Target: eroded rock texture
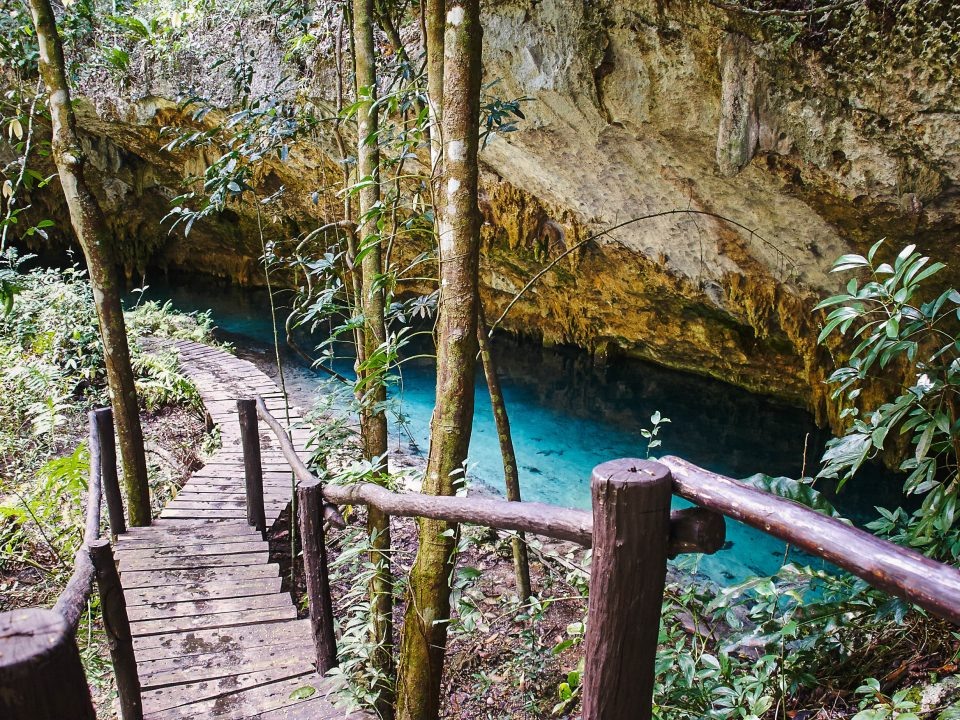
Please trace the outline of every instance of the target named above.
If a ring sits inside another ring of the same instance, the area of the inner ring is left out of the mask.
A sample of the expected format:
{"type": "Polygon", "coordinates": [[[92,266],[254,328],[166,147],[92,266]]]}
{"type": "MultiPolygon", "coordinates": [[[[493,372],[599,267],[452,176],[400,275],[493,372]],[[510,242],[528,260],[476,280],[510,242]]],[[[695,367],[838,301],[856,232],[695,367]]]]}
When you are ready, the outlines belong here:
{"type": "MultiPolygon", "coordinates": [[[[955,41],[960,12],[947,2],[900,14],[894,27],[867,14],[832,46],[792,43],[776,30],[697,1],[627,0],[508,0],[488,3],[484,12],[484,66],[491,93],[503,99],[527,97],[518,131],[490,142],[483,153],[484,258],[481,270],[488,316],[495,317],[531,276],[571,246],[631,218],[673,210],[695,210],[714,215],[673,214],[609,230],[559,262],[505,319],[506,328],[538,336],[548,343],[574,343],[601,354],[620,352],[708,375],[811,408],[821,420],[835,422],[822,381],[831,361],[816,345],[815,299],[838,284],[827,272],[834,258],[886,235],[894,248],[914,238],[930,253],[960,262],[956,246],[960,171],[960,115],[955,41]]],[[[182,122],[173,99],[198,86],[226,108],[238,100],[222,69],[208,71],[225,37],[240,36],[256,55],[253,91],[271,88],[285,71],[302,77],[296,91],[320,105],[332,94],[329,43],[297,67],[285,66],[269,22],[247,17],[209,37],[210,54],[178,55],[157,70],[148,62],[122,85],[95,72],[83,78],[83,120],[117,235],[132,274],[148,267],[175,267],[259,283],[260,240],[250,208],[237,206],[216,220],[199,223],[187,239],[158,225],[185,174],[199,174],[216,150],[171,153],[161,150],[160,127],[182,122]]],[[[292,237],[337,216],[339,201],[325,193],[339,173],[330,139],[319,137],[294,145],[286,162],[272,161],[259,172],[264,194],[285,186],[281,222],[266,228],[270,237],[292,237]]],[[[410,27],[410,53],[419,52],[410,27]]]]}

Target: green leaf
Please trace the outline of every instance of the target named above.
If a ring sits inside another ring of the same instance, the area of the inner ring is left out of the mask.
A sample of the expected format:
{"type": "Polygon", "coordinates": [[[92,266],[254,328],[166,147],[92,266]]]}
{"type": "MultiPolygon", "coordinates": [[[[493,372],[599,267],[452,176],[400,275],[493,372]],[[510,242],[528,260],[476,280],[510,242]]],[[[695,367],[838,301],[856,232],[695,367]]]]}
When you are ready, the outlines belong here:
{"type": "Polygon", "coordinates": [[[861,267],[868,267],[870,264],[866,258],[857,254],[846,254],[837,259],[832,267],[831,272],[838,272],[861,267]]]}
{"type": "Polygon", "coordinates": [[[924,429],[918,441],[915,456],[918,462],[926,456],[932,442],[934,432],[936,428],[935,423],[930,422],[924,429]]]}
{"type": "Polygon", "coordinates": [[[888,338],[895,339],[899,336],[899,320],[896,316],[890,318],[885,324],[885,331],[888,338]]]}
{"type": "Polygon", "coordinates": [[[875,447],[882,450],[885,438],[889,430],[889,426],[879,426],[872,432],[871,437],[872,442],[875,447]]]}
{"type": "Polygon", "coordinates": [[[295,689],[295,690],[290,693],[289,698],[295,700],[302,700],[307,699],[315,695],[317,691],[315,687],[307,685],[295,689]]]}
{"type": "Polygon", "coordinates": [[[916,247],[915,243],[904,247],[895,260],[894,266],[896,269],[900,269],[909,256],[913,253],[916,247]]]}
{"type": "Polygon", "coordinates": [[[786,477],[775,477],[759,473],[742,480],[741,482],[752,487],[801,504],[831,517],[840,518],[841,516],[830,502],[809,483],[786,477]]]}

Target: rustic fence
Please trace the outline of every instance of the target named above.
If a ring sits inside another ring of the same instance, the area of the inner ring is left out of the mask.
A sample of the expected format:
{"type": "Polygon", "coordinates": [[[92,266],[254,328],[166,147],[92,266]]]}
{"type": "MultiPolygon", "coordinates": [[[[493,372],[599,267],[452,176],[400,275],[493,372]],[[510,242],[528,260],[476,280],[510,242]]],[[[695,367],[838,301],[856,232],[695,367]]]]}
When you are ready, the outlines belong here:
{"type": "Polygon", "coordinates": [[[89,443],[90,469],[83,541],[75,557],[74,571],[53,609],[29,608],[0,614],[0,716],[6,720],[95,720],[96,716],[76,640],[76,631],[92,592],[94,579],[98,585],[105,630],[116,675],[122,720],[142,720],[141,696],[125,602],[109,539],[100,537],[101,501],[106,498],[109,524],[113,535],[125,532],[124,511],[117,473],[115,440],[112,410],[106,408],[89,412],[89,443]]]}
{"type": "MultiPolygon", "coordinates": [[[[622,458],[596,466],[591,477],[592,513],[533,503],[396,493],[371,483],[322,487],[300,458],[281,424],[258,398],[256,412],[276,436],[297,480],[302,509],[301,528],[308,579],[308,601],[320,668],[334,665],[336,657],[320,508],[326,503],[374,506],[389,515],[432,518],[524,532],[575,542],[593,548],[589,598],[582,720],[648,720],[652,714],[655,656],[668,557],[687,552],[713,553],[723,547],[725,516],[738,520],[838,566],[880,588],[960,626],[960,571],[791,501],[710,472],[673,456],[656,462],[622,458]],[[694,503],[694,508],[672,512],[670,508],[673,494],[694,503]]],[[[244,430],[257,437],[255,423],[244,430]]],[[[252,462],[249,471],[255,477],[259,469],[252,462]]]]}
{"type": "MultiPolygon", "coordinates": [[[[644,720],[651,717],[655,657],[667,559],[685,552],[715,553],[724,543],[724,516],[739,520],[847,570],[876,586],[960,626],[960,571],[893,544],[796,503],[747,486],[670,456],[657,461],[617,459],[595,467],[591,479],[592,513],[536,503],[398,493],[371,483],[322,486],[302,461],[285,430],[260,399],[238,400],[244,461],[248,523],[262,531],[266,530],[258,417],[273,431],[295,476],[311,623],[320,673],[337,664],[323,522],[343,523],[336,505],[367,505],[393,516],[432,518],[524,532],[593,546],[582,714],[583,720],[644,720]],[[670,507],[673,494],[695,503],[693,508],[673,512],[670,507]]],[[[99,537],[101,500],[105,496],[112,534],[125,532],[110,409],[90,412],[90,477],[84,538],[71,579],[52,610],[34,608],[0,614],[0,717],[11,720],[94,719],[95,715],[74,634],[96,579],[119,692],[122,720],[142,720],[140,690],[125,604],[109,541],[99,537]]]]}

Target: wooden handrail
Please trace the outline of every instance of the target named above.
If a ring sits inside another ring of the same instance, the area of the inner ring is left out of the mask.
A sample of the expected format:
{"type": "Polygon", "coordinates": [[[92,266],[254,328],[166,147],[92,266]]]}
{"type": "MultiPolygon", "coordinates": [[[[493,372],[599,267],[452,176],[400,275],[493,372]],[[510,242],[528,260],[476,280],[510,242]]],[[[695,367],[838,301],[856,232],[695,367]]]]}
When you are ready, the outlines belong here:
{"type": "MultiPolygon", "coordinates": [[[[327,500],[342,505],[371,505],[392,516],[434,518],[452,522],[481,525],[503,530],[520,531],[573,542],[589,548],[592,542],[593,517],[591,512],[532,502],[514,502],[486,498],[441,496],[394,492],[374,483],[360,482],[349,485],[324,484],[323,495],[327,500]]],[[[713,553],[723,545],[723,525],[704,513],[681,511],[673,511],[669,551],[671,555],[689,552],[713,553]]],[[[261,398],[257,398],[257,414],[275,434],[285,457],[299,482],[314,482],[316,478],[300,458],[282,425],[269,411],[261,398]]]]}
{"type": "Polygon", "coordinates": [[[89,428],[89,474],[85,529],[82,543],[75,556],[75,568],[66,586],[52,609],[63,616],[71,633],[75,632],[92,591],[95,569],[90,558],[88,545],[99,538],[100,530],[100,513],[102,495],[101,476],[101,460],[99,428],[95,410],[88,412],[89,428]]]}
{"type": "Polygon", "coordinates": [[[792,501],[751,487],[727,477],[706,470],[677,457],[669,456],[659,460],[672,471],[674,493],[702,507],[717,511],[785,541],[812,555],[822,558],[859,577],[874,586],[919,606],[960,626],[960,569],[931,559],[911,549],[897,545],[792,501]]]}
{"type": "MultiPolygon", "coordinates": [[[[593,513],[534,503],[397,493],[371,483],[322,486],[322,494],[335,503],[374,505],[389,515],[441,519],[533,533],[594,547],[586,653],[583,708],[583,720],[651,719],[659,622],[667,558],[680,552],[715,551],[723,544],[723,516],[739,520],[853,573],[873,585],[960,625],[960,570],[932,560],[790,500],[754,488],[675,457],[667,457],[658,462],[624,458],[597,465],[591,480],[593,513]],[[694,509],[670,512],[670,498],[673,493],[696,504],[694,509]],[[624,669],[631,668],[628,682],[624,669]]],[[[303,490],[319,494],[320,485],[298,455],[288,434],[258,397],[257,413],[271,429],[303,490]]],[[[309,601],[319,659],[331,655],[319,631],[328,614],[329,584],[324,563],[314,562],[318,588],[309,601]]],[[[319,498],[314,499],[313,515],[317,516],[319,498]]],[[[319,548],[309,551],[320,558],[319,548]]]]}
{"type": "MultiPolygon", "coordinates": [[[[89,411],[89,479],[83,538],[75,557],[74,571],[52,609],[30,608],[0,614],[0,638],[4,646],[0,654],[0,715],[11,720],[50,720],[67,717],[83,720],[94,720],[96,716],[76,641],[77,627],[91,594],[96,571],[89,547],[99,541],[101,515],[103,463],[100,429],[102,415],[110,409],[89,411]]],[[[124,720],[141,720],[143,716],[125,713],[124,720]]]]}
{"type": "Polygon", "coordinates": [[[92,593],[94,579],[98,581],[104,624],[116,673],[122,720],[143,720],[140,688],[125,602],[109,540],[100,538],[101,504],[106,494],[111,529],[124,531],[123,508],[116,474],[112,412],[110,407],[89,411],[89,482],[83,538],[75,557],[74,571],[52,610],[33,608],[0,614],[0,640],[4,646],[0,652],[0,715],[11,720],[53,720],[66,717],[92,720],[96,717],[76,642],[77,626],[92,593]]]}
{"type": "MultiPolygon", "coordinates": [[[[960,569],[930,559],[913,550],[894,544],[793,501],[751,487],[723,475],[715,474],[677,457],[667,456],[658,460],[672,471],[674,493],[705,509],[742,522],[785,541],[814,556],[827,560],[885,591],[960,626],[960,569]]],[[[591,546],[594,520],[588,512],[535,503],[395,493],[371,482],[347,486],[325,485],[324,497],[338,504],[372,504],[390,515],[434,518],[532,533],[591,546]]],[[[297,453],[279,422],[270,414],[262,400],[257,400],[258,414],[276,434],[284,454],[299,481],[315,479],[297,453]]],[[[700,538],[679,549],[675,530],[671,528],[670,554],[699,551],[700,538]]],[[[673,511],[671,518],[677,523],[683,511],[673,511]]]]}
{"type": "MultiPolygon", "coordinates": [[[[538,503],[515,503],[499,500],[426,495],[415,493],[396,493],[374,483],[361,482],[350,485],[324,484],[323,495],[327,500],[342,505],[371,505],[392,516],[433,518],[468,524],[481,524],[505,530],[518,530],[574,542],[586,546],[590,546],[592,529],[592,515],[587,511],[571,510],[538,503]]],[[[312,482],[317,479],[302,461],[280,423],[269,411],[261,398],[257,398],[258,415],[267,424],[277,437],[283,453],[299,482],[312,482]]]]}

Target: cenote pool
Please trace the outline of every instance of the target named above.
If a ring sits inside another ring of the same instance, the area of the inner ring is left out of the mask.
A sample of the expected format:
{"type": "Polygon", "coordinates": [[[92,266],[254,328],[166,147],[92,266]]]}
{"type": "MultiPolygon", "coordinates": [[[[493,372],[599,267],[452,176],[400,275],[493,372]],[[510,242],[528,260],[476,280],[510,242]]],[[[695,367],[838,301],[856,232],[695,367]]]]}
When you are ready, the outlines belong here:
{"type": "MultiPolygon", "coordinates": [[[[616,360],[597,368],[586,354],[576,349],[548,349],[507,336],[496,336],[494,346],[514,438],[524,499],[582,508],[590,507],[589,475],[595,464],[618,457],[645,457],[648,448],[639,431],[650,426],[650,415],[657,410],[672,421],[662,429],[663,445],[654,452],[681,456],[708,469],[738,478],[758,473],[799,477],[807,442],[807,474],[811,474],[829,436],[815,426],[809,414],[712,380],[636,361],[616,360]]],[[[209,279],[188,278],[176,283],[152,285],[144,294],[149,299],[168,300],[181,311],[210,310],[221,337],[239,348],[263,349],[274,341],[266,292],[219,284],[209,279]]],[[[426,454],[434,395],[434,365],[431,359],[411,359],[402,365],[402,382],[393,393],[395,416],[391,424],[391,445],[426,454]],[[395,415],[403,415],[402,427],[395,415]]],[[[698,570],[721,584],[776,571],[784,557],[784,543],[728,519],[726,550],[702,560],[698,570]]],[[[468,464],[468,479],[497,491],[502,487],[502,465],[494,422],[482,373],[478,371],[475,421],[468,464]]],[[[835,501],[848,517],[870,517],[874,504],[895,503],[898,481],[874,468],[847,486],[835,501]]],[[[322,373],[307,374],[318,393],[329,391],[330,376],[322,373]]],[[[284,352],[285,362],[307,367],[294,353],[284,352]]],[[[350,373],[350,361],[337,369],[350,373]]],[[[316,345],[307,338],[304,347],[316,345]]]]}

